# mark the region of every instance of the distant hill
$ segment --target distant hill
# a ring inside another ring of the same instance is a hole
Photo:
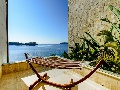
[[[62,42],[59,44],[68,44],[68,42]]]
[[[39,45],[35,42],[24,43],[14,42],[9,42],[9,45],[25,45],[32,46]]]

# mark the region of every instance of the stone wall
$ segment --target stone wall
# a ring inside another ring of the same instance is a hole
[[[108,5],[112,5],[116,7],[118,10],[120,7],[120,0],[68,0],[68,9],[69,7],[68,16],[69,14],[68,22],[68,26],[69,28],[68,33],[69,37],[68,38],[68,42],[69,46],[73,46],[74,44],[74,42],[81,43],[80,37],[83,37],[83,35],[87,36],[83,33],[85,32],[89,32],[101,45],[103,43],[103,39],[99,36],[96,36],[97,33],[102,30],[108,29],[111,26],[108,23],[104,22],[103,22],[99,19],[107,17],[108,18],[112,21],[116,21],[116,18],[112,12],[108,9]]]
[[[23,71],[25,70],[29,70],[30,68],[29,64],[25,61],[19,61],[21,62],[8,63],[2,65],[2,75],[13,73]],[[42,67],[40,65],[32,63],[32,64],[34,68],[38,67]]]
[[[7,39],[6,26],[6,4],[5,0],[0,0],[0,78],[2,74],[2,67],[1,66],[3,62],[6,63],[7,59]]]

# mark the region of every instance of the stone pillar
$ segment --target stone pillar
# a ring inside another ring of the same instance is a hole
[[[6,13],[6,9],[7,11],[6,4],[6,0],[0,0],[0,78],[2,74],[2,63],[7,63],[7,49],[8,51],[7,46],[7,36],[8,38],[7,34],[6,21],[6,16],[7,18]]]

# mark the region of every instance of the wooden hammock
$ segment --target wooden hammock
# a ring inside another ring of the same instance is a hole
[[[46,83],[57,87],[71,89],[71,87],[73,87],[78,84],[84,81],[92,75],[105,61],[103,60],[101,60],[91,72],[81,79],[77,80],[79,81],[73,82],[73,79],[70,80],[72,81],[68,84],[60,84],[48,81],[49,80],[46,80],[47,73],[46,73],[42,76],[38,74],[38,73],[34,68],[31,63],[31,62],[41,65],[45,65],[43,66],[54,68],[58,68],[63,69],[61,68],[66,69],[73,69],[71,68],[81,69],[81,65],[80,63],[82,62],[78,61],[64,60],[60,59],[62,60],[56,60],[46,59],[39,57],[28,59],[28,55],[29,54],[25,53],[26,60],[29,64],[31,68],[37,76],[38,77],[38,81],[37,79],[31,86],[30,84],[29,90],[31,90],[37,83],[42,81]]]

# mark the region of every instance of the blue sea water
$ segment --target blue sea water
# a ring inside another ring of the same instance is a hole
[[[25,60],[25,58],[24,53],[28,53],[32,56],[38,56],[47,57],[53,54],[60,56],[61,56],[61,55],[64,51],[68,52],[68,44],[38,44],[40,45],[32,46],[24,46],[26,45],[21,46],[9,45],[9,62],[13,62],[18,61]]]

